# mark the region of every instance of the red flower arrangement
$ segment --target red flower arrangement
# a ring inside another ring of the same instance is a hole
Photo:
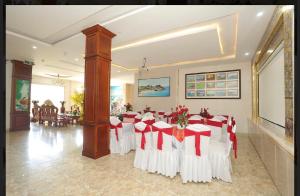
[[[188,119],[189,113],[188,113],[189,111],[187,107],[184,106],[186,105],[180,105],[176,107],[176,112],[173,113],[173,119],[178,125],[179,123],[180,127],[186,127],[188,123]]]

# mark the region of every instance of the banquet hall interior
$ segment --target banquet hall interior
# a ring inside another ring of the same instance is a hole
[[[234,5],[164,6],[142,5],[30,6],[12,5],[6,7],[6,195],[211,195],[294,195],[294,16],[294,5]]]

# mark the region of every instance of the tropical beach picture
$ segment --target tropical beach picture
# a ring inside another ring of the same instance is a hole
[[[170,78],[168,77],[163,77],[161,78],[138,79],[138,96],[141,97],[165,97],[170,96]]]

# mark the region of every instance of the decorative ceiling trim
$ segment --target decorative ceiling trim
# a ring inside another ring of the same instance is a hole
[[[208,62],[216,61],[225,60],[236,58],[237,46],[238,27],[238,20],[239,14],[238,13],[234,14],[234,34],[233,47],[233,53],[225,56],[219,56],[208,58],[199,59],[195,60],[190,60],[172,63],[162,64],[156,65],[152,65],[148,67],[150,68],[156,68],[172,66],[181,65],[193,64],[197,63]],[[223,47],[221,37],[220,35],[221,33],[219,25],[218,24],[217,28],[220,46],[221,52],[222,54]],[[129,69],[122,66],[119,66],[129,71],[135,71],[139,69],[135,68]]]
[[[212,30],[216,30],[218,31],[219,27],[219,23],[210,23],[212,24],[199,25],[195,25],[179,29],[169,31],[145,38],[126,44],[122,45],[112,48],[112,51],[116,51],[129,48],[136,47],[149,44],[158,42],[177,38],[195,34]],[[218,32],[218,39],[220,47],[221,52],[222,54],[224,53],[223,48],[221,41],[220,33]]]
[[[14,35],[14,36],[39,43],[48,46],[53,46],[59,43],[81,35],[83,33],[79,32],[75,33],[63,39],[56,41],[52,43],[49,43],[36,38],[34,38],[30,36],[15,32],[10,30],[6,30],[6,34]],[[133,15],[139,13],[155,6],[151,5],[148,5],[150,6],[144,6],[144,7],[132,10],[124,14],[122,14],[114,18],[108,20],[102,23],[98,23],[99,25],[104,26],[120,20]],[[95,13],[88,16],[89,17],[104,10],[105,9],[112,7],[113,6],[109,6],[100,10]],[[81,21],[87,19],[85,18],[83,19],[79,20]],[[78,22],[71,24],[73,25],[77,23],[79,23]],[[64,27],[63,29],[65,29]],[[49,37],[48,35],[47,37]]]

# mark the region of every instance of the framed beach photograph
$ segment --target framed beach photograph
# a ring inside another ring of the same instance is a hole
[[[138,79],[138,96],[141,97],[166,97],[170,96],[170,78],[168,77],[164,77],[160,78],[156,78],[142,79]]]
[[[217,71],[212,72],[190,73],[185,75],[185,99],[241,99],[241,69],[233,70]]]

